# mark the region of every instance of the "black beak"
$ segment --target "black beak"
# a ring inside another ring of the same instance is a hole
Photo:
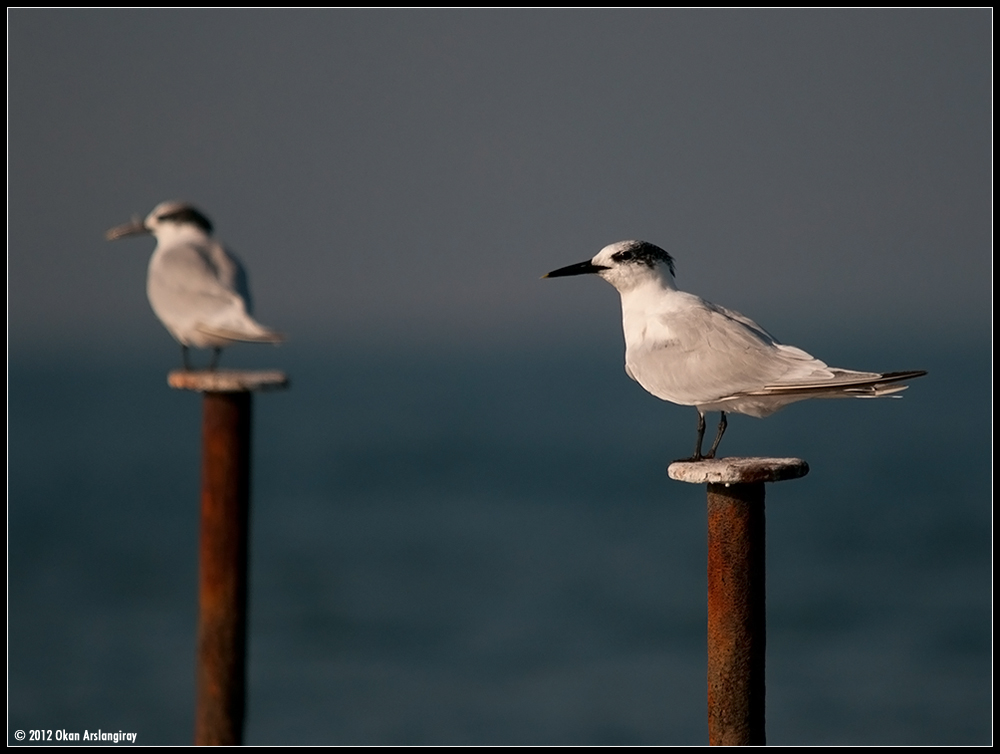
[[[128,236],[140,234],[148,234],[150,231],[146,227],[142,219],[134,215],[131,221],[122,225],[110,229],[105,233],[106,240],[116,240]]]
[[[587,274],[596,274],[602,271],[610,268],[605,266],[593,264],[591,260],[571,265],[552,271],[543,276],[543,278],[549,278]]]

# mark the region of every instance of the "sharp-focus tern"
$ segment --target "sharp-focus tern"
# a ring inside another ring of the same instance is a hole
[[[148,265],[147,294],[154,313],[182,347],[182,363],[189,370],[188,347],[215,349],[209,369],[215,369],[222,347],[238,342],[280,343],[283,339],[282,335],[256,322],[251,315],[251,301],[246,274],[238,259],[211,237],[212,225],[206,216],[189,204],[178,202],[165,202],[160,204],[143,220],[136,216],[130,222],[107,230],[106,239],[113,240],[136,234],[152,234],[158,242]]]
[[[802,350],[781,343],[749,318],[676,289],[673,258],[664,250],[647,242],[631,240],[605,246],[592,260],[554,270],[543,277],[547,278],[596,273],[620,292],[626,349],[625,371],[652,395],[675,404],[695,406],[699,416],[694,461],[713,458],[725,431],[727,411],[763,418],[791,403],[811,398],[884,397],[907,388],[899,383],[927,374],[924,370],[886,373],[862,372],[831,367]],[[706,413],[718,410],[721,415],[716,438],[707,454],[702,455]]]

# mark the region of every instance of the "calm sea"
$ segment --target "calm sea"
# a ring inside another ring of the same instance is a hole
[[[664,466],[692,451],[696,414],[653,399],[623,375],[620,355],[601,348],[507,350],[312,348],[290,346],[252,357],[291,373],[291,391],[255,397],[248,714],[245,740],[258,744],[706,744],[705,489],[668,480]],[[809,348],[839,366],[931,370],[898,400],[815,401],[793,406],[765,421],[733,416],[721,454],[799,456],[810,462],[809,477],[768,487],[767,741],[774,744],[988,744],[992,741],[991,354],[987,340],[965,347],[911,342],[876,351],[840,344]],[[15,730],[134,731],[140,744],[184,744],[192,741],[195,638],[200,397],[167,389],[164,378],[179,356],[166,340],[154,353],[48,357],[10,351],[8,404],[8,744]],[[238,349],[222,363],[237,364],[244,352]]]

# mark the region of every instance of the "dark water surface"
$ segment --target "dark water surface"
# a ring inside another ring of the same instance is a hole
[[[307,356],[288,347],[259,359],[290,371],[292,390],[256,397],[247,743],[266,744],[706,744],[704,489],[667,480],[665,462],[692,452],[696,412],[660,403],[630,382],[606,351],[467,353],[454,349],[376,353],[345,347]],[[928,352],[925,344],[902,344],[889,354],[846,347],[810,348],[836,365],[878,369],[928,368],[902,400],[809,402],[762,421],[734,416],[722,454],[803,456],[813,469],[807,478],[768,487],[768,742],[775,744],[988,744],[991,740],[991,404],[989,347]],[[175,355],[165,347],[152,356],[55,359],[11,353],[9,372],[9,731],[37,729],[132,731],[146,744],[190,744],[193,724],[200,399],[164,386]]]

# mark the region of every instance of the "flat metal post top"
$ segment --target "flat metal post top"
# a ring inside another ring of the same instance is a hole
[[[732,457],[694,461],[676,461],[668,467],[669,478],[679,481],[698,484],[743,484],[782,481],[804,477],[810,469],[804,460],[796,458]]]
[[[286,389],[289,385],[289,379],[283,372],[276,370],[250,371],[233,370],[173,370],[168,375],[168,385],[175,389],[203,392],[236,393]]]

